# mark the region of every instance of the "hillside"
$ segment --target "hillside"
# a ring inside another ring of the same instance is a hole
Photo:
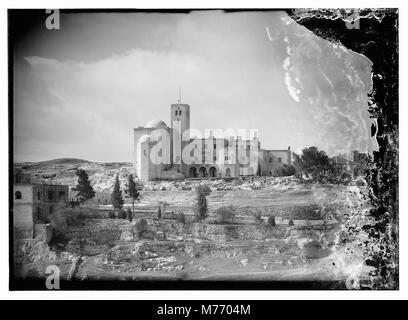
[[[121,162],[93,162],[81,159],[69,158],[61,158],[39,162],[33,162],[15,163],[13,167],[22,169],[24,173],[30,174],[33,180],[40,183],[65,184],[74,187],[77,181],[76,172],[79,168],[85,170],[89,176],[93,186],[96,191],[102,191],[111,190],[115,177],[118,173],[121,184],[125,184],[130,173],[135,174],[131,163]]]

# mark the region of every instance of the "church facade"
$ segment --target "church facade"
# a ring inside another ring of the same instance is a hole
[[[134,128],[134,147],[133,162],[139,179],[143,182],[154,180],[174,180],[188,178],[224,178],[228,177],[235,178],[242,176],[260,176],[273,175],[275,170],[286,165],[291,165],[291,155],[290,147],[286,150],[270,150],[262,149],[259,139],[255,133],[248,139],[244,139],[238,135],[225,138],[214,137],[211,131],[206,137],[197,137],[196,132],[190,129],[190,106],[186,104],[171,104],[171,124],[169,128],[162,120],[155,119],[150,121],[144,126]]]

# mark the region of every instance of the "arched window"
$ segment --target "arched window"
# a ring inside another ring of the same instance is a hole
[[[15,199],[22,199],[22,193],[20,191],[16,191],[15,194]]]

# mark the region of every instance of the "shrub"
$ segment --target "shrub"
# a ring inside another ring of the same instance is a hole
[[[131,222],[132,222],[133,216],[132,212],[129,207],[126,211],[126,215],[128,220]]]
[[[115,219],[116,217],[115,212],[111,211],[108,213],[108,217],[111,219]]]
[[[183,212],[178,212],[176,216],[176,221],[180,223],[185,223],[186,220],[185,215]]]
[[[216,222],[221,224],[224,223],[231,223],[235,215],[235,208],[231,205],[229,206],[224,206],[217,209],[216,208],[215,214],[215,218]]]
[[[121,219],[126,219],[127,217],[126,211],[122,209],[120,210],[119,210],[118,214],[118,218]]]
[[[275,217],[276,216],[272,215],[268,217],[268,226],[271,227],[276,227],[276,224]]]
[[[261,224],[262,222],[262,218],[261,213],[257,212],[254,216],[255,222],[257,224]]]
[[[52,228],[53,232],[53,242],[63,242],[66,240],[65,235],[67,231],[68,227],[74,226],[78,226],[83,224],[84,217],[81,208],[76,208],[74,209],[61,206],[54,210],[56,211],[49,216],[49,223]]]
[[[289,219],[288,226],[294,226],[294,222],[293,219]]]
[[[197,190],[201,190],[199,191],[202,192],[206,195],[204,196],[208,196],[211,192],[211,190],[208,185],[202,185],[198,186]]]
[[[350,172],[344,171],[346,172],[342,172],[340,177],[341,179],[341,180],[349,182],[352,180],[352,176]]]
[[[199,186],[196,191],[196,201],[194,209],[195,211],[195,216],[197,221],[201,221],[208,217],[208,206],[206,196],[209,194],[210,190],[208,186]]]
[[[276,176],[290,176],[296,174],[296,168],[292,165],[290,165],[284,164],[282,167],[275,169],[274,174]]]

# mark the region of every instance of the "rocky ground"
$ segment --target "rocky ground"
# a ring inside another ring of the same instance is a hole
[[[137,205],[138,211],[133,222],[120,219],[109,219],[105,214],[97,219],[83,218],[80,224],[67,228],[64,241],[47,246],[40,235],[37,239],[26,241],[16,247],[16,271],[19,277],[44,277],[45,266],[52,264],[58,265],[65,279],[97,279],[140,280],[144,279],[245,280],[317,280],[342,281],[350,288],[359,288],[361,279],[368,279],[369,268],[363,264],[364,244],[367,234],[362,230],[352,236],[348,233],[349,227],[356,229],[368,219],[367,188],[362,184],[341,185],[300,180],[294,177],[268,178],[248,179],[187,180],[171,182],[150,182],[144,185],[140,201]],[[210,215],[220,206],[233,205],[236,209],[237,215],[231,224],[215,224],[211,217],[202,223],[193,222],[194,190],[201,184],[207,184],[212,191],[208,197]],[[114,177],[118,172],[123,181],[132,170],[130,165],[108,164],[98,164],[83,162],[80,166],[88,171],[95,187],[100,190],[108,190]],[[24,163],[25,169],[35,175],[50,174],[55,170],[54,182],[62,183],[75,181],[75,171],[78,167],[78,161],[58,163],[54,162],[50,164],[29,165]],[[155,214],[159,200],[166,202],[169,212],[184,212],[188,220],[184,223],[177,222],[170,214],[160,221]],[[267,227],[265,223],[269,215],[275,215],[277,227]],[[254,214],[261,214],[264,222],[256,222]],[[295,220],[293,228],[288,226],[289,217]]]
[[[149,280],[153,279],[180,280],[311,280],[349,281],[355,278],[360,279],[367,276],[368,269],[361,264],[361,250],[357,246],[354,253],[346,248],[339,240],[337,227],[318,228],[292,227],[283,226],[268,228],[258,225],[217,225],[188,222],[184,224],[169,220],[146,219],[143,227],[140,218],[132,222],[116,219],[89,219],[84,225],[71,229],[67,235],[69,239],[64,245],[50,248],[39,239],[27,242],[23,248],[25,262],[20,271],[21,276],[26,277],[34,275],[42,278],[45,265],[54,264],[60,267],[64,278],[70,279],[105,280]]]

